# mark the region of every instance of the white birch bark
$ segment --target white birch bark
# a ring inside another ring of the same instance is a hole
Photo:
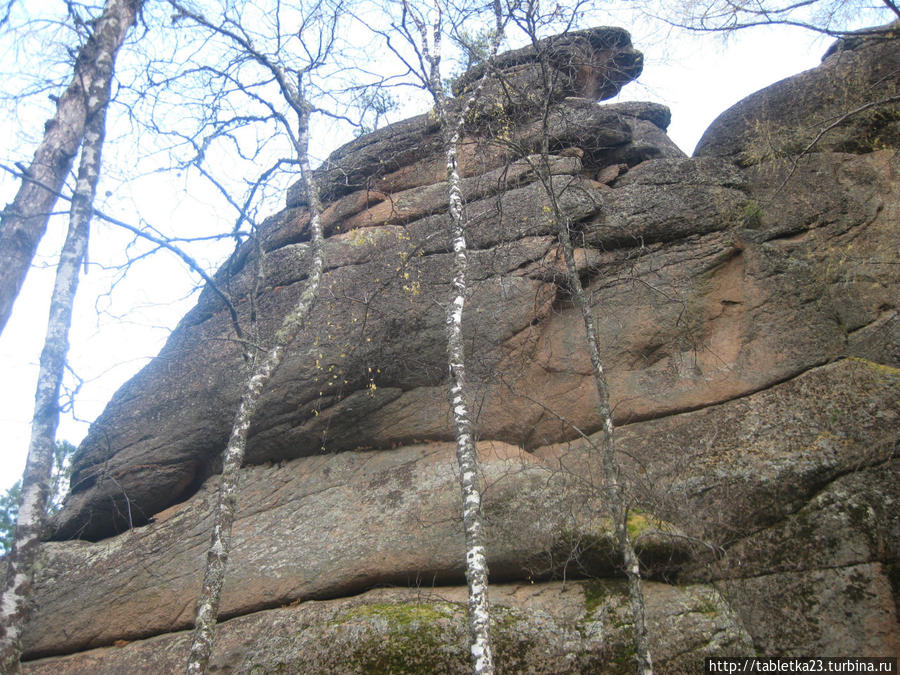
[[[84,136],[85,124],[91,105],[89,94],[106,76],[102,65],[115,57],[128,31],[135,21],[143,0],[107,0],[104,10],[95,24],[93,32],[77,53],[72,80],[58,100],[56,114],[45,124],[45,133],[13,201],[4,208],[0,220],[0,294],[0,333],[4,329],[39,242],[45,231],[50,214]]]
[[[119,39],[109,43],[111,50],[99,50],[92,65],[93,76],[83,94],[86,114],[79,172],[71,204],[68,233],[61,252],[52,296],[45,343],[41,354],[30,445],[22,485],[14,543],[7,558],[8,568],[0,608],[0,672],[18,672],[23,627],[27,618],[35,562],[38,553],[50,489],[55,439],[59,416],[58,398],[68,349],[68,336],[81,265],[86,253],[93,202],[99,177],[110,86]],[[125,31],[106,27],[117,35],[123,35]]]
[[[575,265],[574,249],[569,232],[569,223],[556,207],[559,240],[564,254],[569,286],[582,315],[595,384],[598,394],[602,427],[601,462],[605,486],[605,495],[610,505],[609,509],[627,580],[634,624],[634,642],[638,673],[642,675],[652,675],[653,671],[645,614],[645,607],[639,562],[631,537],[627,529],[628,503],[620,479],[620,474],[615,445],[615,427],[612,417],[608,384],[600,355],[593,317],[589,303]]]
[[[264,388],[283,360],[287,349],[302,327],[317,297],[325,264],[321,217],[322,207],[312,175],[308,155],[310,109],[306,105],[301,116],[298,138],[302,179],[309,199],[312,260],[306,285],[295,307],[284,319],[274,338],[273,345],[261,361],[257,361],[246,383],[225,451],[214,524],[201,593],[197,603],[195,626],[186,673],[206,673],[213,646],[214,632],[231,543],[232,528],[236,511],[236,495],[239,473],[244,457],[248,432]]]
[[[596,328],[588,299],[576,267],[574,246],[571,239],[569,220],[559,205],[549,166],[549,148],[550,138],[548,124],[553,79],[547,56],[547,47],[539,44],[534,28],[536,24],[528,22],[527,27],[538,57],[545,94],[542,111],[541,151],[536,165],[532,163],[547,193],[565,263],[568,287],[581,313],[598,400],[602,428],[600,454],[604,493],[609,505],[609,511],[627,582],[634,626],[634,644],[638,674],[652,675],[653,670],[646,623],[645,607],[639,562],[627,525],[629,505],[621,480],[621,474],[616,452],[616,435],[612,415],[608,383],[600,354]]]
[[[313,109],[302,90],[303,78],[322,61],[314,61],[291,77],[288,71],[277,62],[258,51],[246,37],[208,20],[202,15],[192,12],[174,0],[169,2],[180,14],[213,31],[227,37],[241,50],[271,72],[279,86],[282,95],[298,117],[298,131],[294,139],[294,147],[308,201],[311,260],[307,281],[295,307],[282,321],[272,340],[272,345],[262,359],[253,359],[249,376],[236,413],[230,437],[224,452],[214,523],[201,592],[197,600],[195,624],[190,652],[185,672],[191,674],[208,672],[209,660],[212,652],[219,605],[231,547],[232,529],[237,506],[236,497],[240,469],[243,463],[248,433],[264,388],[282,362],[288,348],[303,326],[318,295],[325,265],[323,228],[321,221],[322,207],[309,159],[309,122]],[[318,54],[320,59],[327,58],[329,49]]]
[[[454,422],[466,551],[466,575],[468,587],[468,624],[472,673],[476,675],[489,675],[495,672],[490,635],[490,610],[488,594],[488,571],[479,479],[479,465],[474,437],[474,426],[468,400],[463,332],[463,315],[467,290],[468,249],[465,232],[466,218],[458,165],[458,149],[466,117],[480,96],[488,69],[453,120],[449,112],[441,76],[441,19],[439,4],[430,47],[424,23],[416,20],[423,58],[430,68],[424,79],[434,101],[445,149],[449,200],[449,212],[454,258],[451,294],[446,320],[450,382],[450,402]],[[499,3],[495,2],[494,8],[497,27],[491,43],[489,61],[493,60],[502,38],[503,21]]]
[[[494,669],[490,635],[490,612],[488,594],[488,572],[479,481],[479,468],[472,419],[467,398],[465,355],[462,327],[462,320],[467,289],[467,244],[465,236],[465,217],[457,161],[459,135],[459,124],[445,133],[448,183],[450,201],[450,215],[454,257],[451,299],[446,320],[450,379],[450,399],[455,429],[460,485],[463,505],[462,514],[466,545],[466,574],[468,586],[468,615],[472,672],[477,675],[494,673]],[[442,123],[446,123],[446,114],[441,115]]]

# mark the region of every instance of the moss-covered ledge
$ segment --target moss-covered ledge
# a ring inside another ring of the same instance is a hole
[[[436,587],[415,589],[376,589],[351,598],[307,602],[239,617],[219,624],[211,669],[239,673],[461,673],[468,672],[465,624],[465,587]],[[597,580],[584,582],[501,585],[491,587],[496,660],[499,673],[610,673],[631,671],[631,626],[625,585],[617,580]],[[652,646],[658,673],[698,672],[706,656],[751,654],[750,638],[719,593],[709,586],[673,586],[648,581],[646,592]],[[190,633],[186,631],[24,664],[25,674],[49,674],[129,672],[179,672],[188,653]]]

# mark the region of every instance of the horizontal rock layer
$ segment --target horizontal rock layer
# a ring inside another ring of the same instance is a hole
[[[900,630],[882,592],[896,554],[898,464],[893,458],[898,445],[900,371],[851,358],[827,365],[755,394],[701,410],[628,425],[621,430],[621,452],[648,470],[634,486],[636,498],[653,512],[637,512],[630,523],[647,576],[724,584],[730,603],[757,644],[767,652],[799,654],[815,645],[817,654],[855,653],[893,646]],[[308,599],[339,597],[382,584],[428,586],[462,580],[463,545],[452,443],[404,447],[389,451],[330,454],[244,469],[238,498],[239,512],[221,612],[228,617]],[[192,499],[158,515],[154,523],[103,542],[49,542],[36,584],[38,611],[27,634],[28,655],[68,652],[187,628],[192,621],[193,597],[200,584],[214,500],[214,478]],[[616,569],[590,437],[527,452],[497,442],[480,446],[485,481],[489,561],[493,580],[610,575]],[[837,623],[848,608],[836,597],[821,596],[813,615],[800,601],[801,588],[819,588],[824,577],[861,566],[868,572],[860,584],[868,601],[854,605],[863,616],[876,606],[883,632],[836,640],[826,631],[805,631],[806,638],[777,646],[767,635],[773,618],[789,613],[795,625],[826,617]],[[796,576],[797,599],[782,603],[778,580],[785,573]],[[855,480],[867,484],[866,493],[848,487]],[[772,585],[754,581],[772,576]]]
[[[251,614],[219,624],[210,670],[227,672],[406,673],[470,673],[465,624],[466,588],[424,586],[417,589],[377,589],[353,598],[311,602]],[[596,581],[589,583],[550,583],[491,587],[493,644],[500,672],[525,672],[550,675],[632,672],[631,621],[626,591],[622,582]],[[753,653],[749,638],[717,591],[707,586],[676,587],[647,582],[645,590],[655,669],[664,673],[700,672],[706,656],[733,656]],[[191,633],[183,632],[62,657],[44,659],[24,664],[23,673],[61,675],[90,672],[177,672],[182,668],[189,651]]]
[[[234,616],[303,599],[337,597],[382,584],[421,585],[463,581],[464,541],[458,514],[461,510],[453,443],[438,443],[378,452],[350,452],[301,458],[284,464],[246,468],[240,484],[232,554],[220,609],[222,616]],[[105,542],[64,542],[48,544],[36,587],[40,611],[30,625],[27,654],[71,651],[188,627],[193,621],[193,597],[201,581],[218,481],[212,479],[192,499],[157,515],[154,523]],[[576,515],[576,505],[599,500],[597,494],[568,483],[533,456],[509,445],[496,443],[479,446],[483,475],[489,486],[484,495],[490,545],[488,560],[494,579],[538,579],[565,573],[573,538],[591,544],[572,572],[611,575],[617,560],[600,503],[588,515]],[[683,543],[640,523],[647,533],[639,549],[651,566],[656,559],[662,569],[685,556]],[[53,628],[61,615],[66,615],[64,636]],[[557,504],[540,515],[537,508]]]
[[[538,672],[610,672],[630,666],[621,592],[598,581],[572,586],[571,579],[617,574],[594,450],[601,421],[579,314],[571,302],[547,192],[552,189],[577,244],[576,264],[589,296],[612,394],[623,473],[635,509],[628,524],[640,551],[648,586],[654,656],[661,672],[696,672],[701,654],[880,655],[898,653],[897,590],[900,322],[897,317],[900,164],[891,107],[836,125],[806,154],[810,135],[853,103],[846,82],[874,83],[888,96],[894,81],[884,74],[898,43],[860,40],[828,56],[823,66],[762,91],[721,116],[700,145],[702,157],[687,159],[664,134],[669,112],[656,104],[601,105],[580,97],[555,97],[547,115],[552,151],[544,184],[538,178],[539,125],[529,96],[490,97],[468,121],[461,159],[469,219],[472,291],[464,320],[484,468],[492,582],[521,581],[496,593],[503,659]],[[461,589],[442,588],[440,599],[374,585],[427,586],[462,583],[462,540],[446,390],[444,314],[450,267],[443,160],[435,127],[427,114],[358,139],[336,152],[322,170],[328,264],[320,303],[263,399],[242,477],[235,547],[225,591],[218,663],[225,669],[297,670],[297,663],[318,662],[325,669],[389,669],[395,657],[434,660],[433,637],[449,673],[462,665]],[[207,543],[218,455],[224,445],[244,375],[226,309],[208,288],[157,358],[118,392],[74,459],[73,491],[54,523],[55,538],[101,540],[48,542],[36,589],[37,610],[26,636],[29,658],[102,646],[102,650],[32,662],[33,669],[164,670],[181,661]],[[307,212],[296,188],[260,232],[268,277],[256,304],[265,336],[303,288],[308,258]],[[596,72],[621,57],[637,70],[640,62],[618,30],[606,29],[567,43]],[[231,291],[242,319],[248,316],[256,253],[246,246],[217,273],[216,282]],[[528,50],[509,56],[510,82],[528,83]],[[594,81],[573,76],[566,94],[597,93]],[[323,634],[337,635],[332,652],[319,646]],[[544,579],[567,578],[566,593]]]

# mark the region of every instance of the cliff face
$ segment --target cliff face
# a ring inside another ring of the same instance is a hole
[[[900,219],[899,105],[886,105],[847,119],[810,146],[820,130],[859,103],[899,93],[900,39],[846,43],[815,69],[766,88],[723,114],[707,132],[694,158],[686,158],[664,135],[669,111],[651,103],[599,104],[640,72],[641,58],[620,29],[596,29],[556,43],[561,86],[549,114],[554,188],[578,235],[580,271],[591,297],[637,509],[631,523],[645,568],[653,655],[659,672],[696,672],[708,655],[886,655],[900,653],[897,601],[900,481],[896,456],[900,410],[897,238]],[[254,424],[238,500],[240,507],[214,662],[239,672],[465,672],[462,536],[448,412],[443,321],[450,266],[443,167],[437,131],[425,114],[363,137],[335,152],[319,172],[325,198],[328,270],[315,314],[270,386]],[[461,158],[470,218],[473,287],[465,319],[478,405],[498,659],[511,672],[610,672],[630,669],[630,620],[603,511],[590,440],[600,424],[580,316],[568,297],[546,195],[524,158],[540,146],[531,54],[521,49],[502,60],[507,88],[494,83],[469,124]],[[117,393],[76,455],[72,494],[56,520],[36,586],[37,610],[27,630],[27,672],[170,672],[184,662],[215,497],[216,456],[224,446],[244,375],[226,311],[208,289],[156,359]],[[263,336],[293,303],[305,277],[307,213],[298,190],[290,190],[286,209],[268,220],[261,233],[267,261],[266,287],[258,300]],[[253,282],[253,252],[248,247],[226,263],[216,279],[244,299]]]

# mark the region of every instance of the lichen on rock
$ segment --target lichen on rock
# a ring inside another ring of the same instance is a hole
[[[654,659],[660,672],[698,672],[704,655],[887,655],[900,652],[896,602],[900,401],[899,267],[893,261],[900,219],[900,164],[891,110],[843,124],[801,156],[812,131],[848,105],[847,82],[895,86],[883,69],[897,63],[898,40],[849,44],[818,67],[752,95],[714,122],[694,158],[686,158],[665,135],[669,111],[656,103],[598,103],[640,71],[643,62],[622,29],[600,29],[553,43],[590,67],[564,72],[569,88],[549,107],[551,184],[577,241],[576,267],[591,300],[633,502],[631,526],[645,575]],[[451,264],[439,138],[427,114],[386,127],[341,147],[321,166],[328,261],[321,302],[267,391],[251,431],[214,663],[237,672],[372,672],[465,672],[462,543],[446,393],[444,310]],[[472,291],[464,317],[471,381],[477,386],[497,658],[502,672],[575,673],[628,671],[630,623],[597,469],[597,401],[579,315],[571,300],[547,196],[532,166],[540,127],[528,97],[504,99],[498,90],[471,119],[459,158],[470,221]],[[72,493],[56,518],[36,582],[37,611],[26,633],[27,672],[168,672],[183,659],[209,522],[217,462],[240,390],[241,359],[221,304],[206,290],[155,360],[116,394],[80,449],[73,465]],[[259,234],[271,267],[258,303],[263,336],[294,301],[308,265],[306,211],[298,190],[291,189],[284,210],[268,219]],[[245,247],[218,271],[239,297],[252,290],[252,247]],[[525,87],[534,54],[524,49],[499,59]],[[604,68],[618,67],[626,77],[603,81]]]

